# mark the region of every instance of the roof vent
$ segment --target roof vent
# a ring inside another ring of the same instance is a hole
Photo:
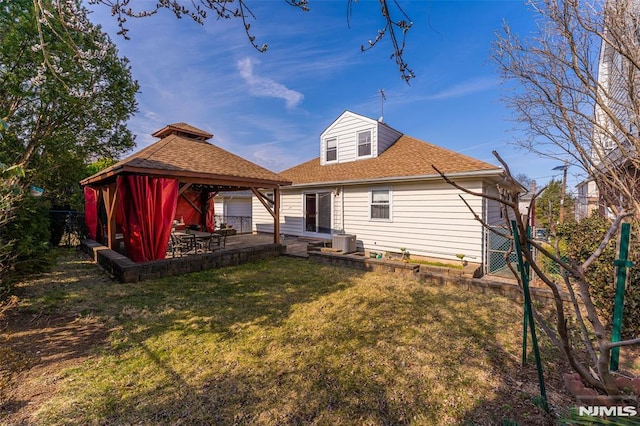
[[[164,138],[170,135],[175,135],[186,138],[196,140],[205,141],[212,138],[213,134],[207,132],[192,126],[183,122],[178,123],[170,124],[159,130],[153,133],[152,136],[160,138]]]

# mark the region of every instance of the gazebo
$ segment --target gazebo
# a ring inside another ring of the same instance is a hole
[[[280,186],[292,184],[279,175],[208,142],[214,135],[184,123],[169,124],[151,135],[160,140],[111,166],[81,181],[85,197],[85,216],[89,237],[104,244],[112,249],[116,249],[116,235],[121,233],[128,257],[136,262],[164,259],[174,220],[183,219],[208,231],[214,231],[213,196],[224,191],[250,190],[261,202],[274,219],[274,243],[279,243]],[[264,189],[273,194],[273,200],[264,194]]]

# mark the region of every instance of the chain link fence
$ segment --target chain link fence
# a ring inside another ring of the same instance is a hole
[[[555,261],[549,258],[537,250],[534,253],[537,265],[540,267],[545,276],[546,276],[553,281],[561,281],[564,279],[563,275],[565,272],[561,266]],[[564,263],[569,263],[569,257],[561,253],[560,258]],[[548,250],[553,253],[555,250],[549,245]],[[534,279],[538,277],[534,277]]]
[[[486,273],[489,275],[510,278],[515,278],[513,273],[508,266],[510,263],[517,274],[518,268],[517,254],[511,240],[502,235],[510,235],[510,230],[503,226],[497,226],[488,231],[487,240],[488,249],[487,258],[487,269]],[[549,258],[537,249],[533,248],[533,256],[536,260],[536,263],[547,277],[554,281],[563,281],[563,270],[557,262]],[[531,269],[531,281],[534,282],[539,279]],[[559,257],[565,262],[569,262],[569,258],[564,254]],[[555,251],[551,245],[547,244],[548,251],[552,253]]]
[[[84,219],[84,213],[72,210],[49,210],[50,222],[50,241],[53,246],[75,247],[80,245],[80,240],[87,235]]]
[[[512,246],[512,241],[503,235],[510,235],[510,230],[504,226],[497,226],[488,231],[487,241],[488,239],[487,267],[487,274],[497,276],[508,278],[515,278],[508,265],[511,264],[517,272],[517,256]]]

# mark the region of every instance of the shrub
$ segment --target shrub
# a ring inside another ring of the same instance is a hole
[[[13,259],[8,275],[2,284],[5,288],[0,290],[5,292],[5,296],[10,293],[10,283],[18,277],[48,270],[53,264],[55,260],[55,254],[52,249],[50,242],[49,202],[45,199],[26,196],[16,205],[16,214],[14,220],[7,225],[5,231],[8,239],[14,241],[12,249]]]
[[[617,268],[613,264],[618,255],[617,239],[609,243],[600,257],[591,265],[586,274],[587,279],[594,304],[602,321],[610,327],[612,321],[615,296]],[[584,261],[595,251],[602,240],[610,225],[610,221],[594,214],[578,223],[573,223],[563,226],[558,232],[567,242],[566,246],[567,254],[580,262]],[[629,253],[629,259],[634,263],[633,267],[627,270],[628,278],[624,302],[623,327],[623,338],[631,338],[637,336],[640,332],[640,245],[638,238],[640,227],[640,223],[636,221],[632,225],[632,232]]]

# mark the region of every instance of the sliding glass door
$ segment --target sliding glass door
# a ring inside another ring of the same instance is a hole
[[[304,194],[305,204],[305,232],[331,234],[331,192],[319,192],[317,193],[308,193]]]

